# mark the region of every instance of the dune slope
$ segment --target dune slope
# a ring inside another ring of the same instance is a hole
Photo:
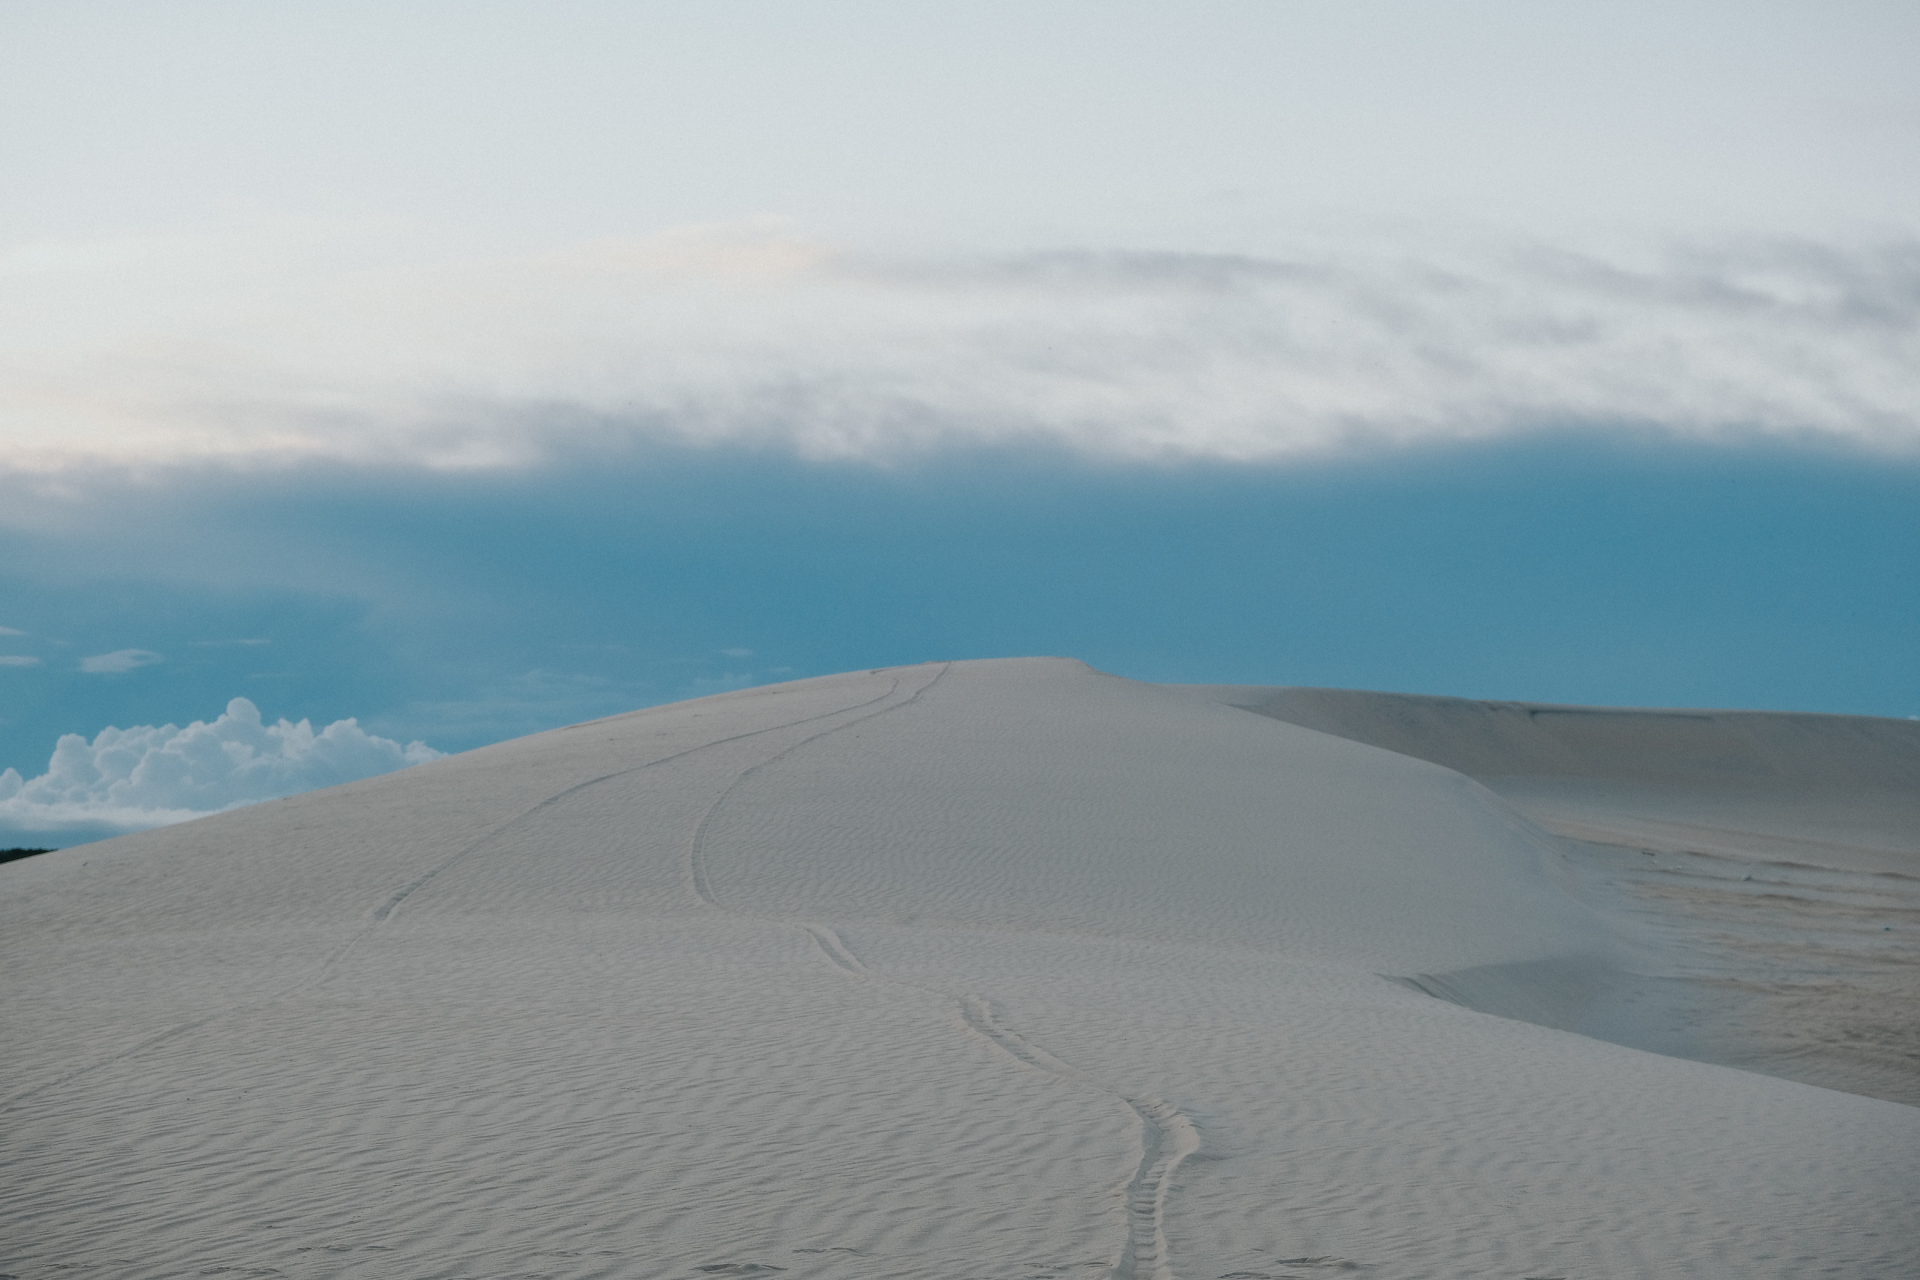
[[[0,938],[7,973],[1,1270],[11,1275],[551,1276],[1031,1277],[1528,1276],[1892,1276],[1920,1269],[1910,1190],[1920,1172],[1920,1109],[1630,1048],[1433,999],[1395,978],[1480,971],[1607,971],[1633,959],[1571,845],[1459,770],[1060,660],[1010,660],[856,673],[677,704],[524,739],[361,783],[0,867]]]
[[[1624,945],[1618,965],[1557,968],[1575,977],[1584,999],[1542,999],[1555,990],[1554,971],[1499,966],[1421,977],[1428,989],[1477,1007],[1592,1032],[1625,1043],[1920,1105],[1920,722],[1834,715],[1568,707],[1320,689],[1243,687],[1191,690],[1258,713],[1444,765],[1475,778],[1556,836],[1580,871],[1582,894]]]

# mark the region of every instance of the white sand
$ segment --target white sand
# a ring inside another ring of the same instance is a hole
[[[1899,1276],[1920,1274],[1920,1109],[1475,1012],[1395,979],[1500,987],[1550,1021],[1581,1003],[1567,992],[1674,952],[1652,923],[1687,937],[1700,912],[1625,912],[1593,855],[1461,772],[1195,696],[1106,677],[1066,660],[1015,660],[856,673],[665,707],[524,739],[362,783],[0,867],[6,1003],[0,1271],[14,1276],[97,1275],[849,1277],[1365,1276]]]

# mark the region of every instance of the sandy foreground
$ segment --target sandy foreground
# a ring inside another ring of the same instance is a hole
[[[1305,690],[1144,686],[1060,658],[924,665],[795,682],[619,716],[192,823],[0,866],[4,992],[0,1274],[18,1276],[1021,1278],[1917,1276],[1920,1260],[1920,725],[1846,717],[1616,712]]]

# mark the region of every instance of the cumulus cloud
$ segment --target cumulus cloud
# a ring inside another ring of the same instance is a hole
[[[1048,445],[1106,457],[1274,460],[1344,449],[1623,425],[1694,438],[1819,438],[1903,454],[1920,452],[1920,241],[1851,245],[1761,240],[1600,250],[1423,234],[1306,243],[1289,253],[1086,252],[908,260],[815,243],[776,223],[698,228],[477,265],[322,273],[241,288],[209,264],[187,310],[150,300],[114,334],[49,322],[67,275],[89,273],[143,298],[141,254],[42,256],[0,290],[37,325],[62,332],[4,374],[17,469],[214,458],[465,468],[511,467],[644,441],[763,444],[815,457],[882,459],[949,444]],[[178,245],[159,256],[181,271]]]
[[[176,822],[291,794],[368,777],[437,758],[442,754],[418,741],[405,745],[364,732],[351,717],[316,731],[309,721],[264,723],[254,703],[236,697],[214,722],[104,729],[91,742],[77,733],[60,737],[45,774],[26,780],[12,767],[0,773],[0,827],[39,832],[105,827],[123,833]]]
[[[91,674],[122,674],[164,661],[163,654],[141,649],[125,649],[84,658],[80,664],[81,672]]]

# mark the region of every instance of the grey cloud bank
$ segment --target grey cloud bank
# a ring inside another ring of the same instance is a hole
[[[364,732],[354,719],[337,721],[316,732],[309,721],[265,723],[252,701],[235,697],[214,721],[104,729],[90,742],[79,733],[61,736],[44,774],[27,780],[11,767],[0,773],[0,830],[36,834],[70,832],[89,838],[150,828],[316,788],[364,778],[440,757],[440,753],[418,741],[405,745]]]
[[[772,447],[808,459],[896,460],[958,446],[1060,449],[1095,458],[1258,462],[1623,426],[1689,441],[1811,439],[1883,454],[1920,455],[1920,258],[1912,6],[1472,6],[1105,5],[667,9],[591,2],[566,8],[259,9],[201,6],[98,23],[53,6],[22,13],[0,55],[1,161],[12,180],[0,195],[0,471],[60,478],[88,468],[332,461],[379,469],[509,469],[651,444]]]
[[[1920,240],[1846,246],[1801,241],[1735,242],[1596,253],[1521,241],[1423,238],[1309,245],[1289,258],[1180,252],[1067,252],[959,259],[883,259],[813,242],[776,223],[692,227],[489,264],[335,275],[289,268],[281,280],[170,302],[134,255],[109,269],[120,291],[151,301],[122,324],[23,355],[0,380],[0,396],[28,406],[6,461],[18,474],[96,465],[333,460],[385,468],[505,469],[650,441],[770,446],[806,457],[886,461],[953,445],[1050,447],[1105,458],[1261,461],[1622,425],[1691,440],[1805,439],[1909,456],[1920,453]],[[0,326],[78,306],[69,268],[16,268]],[[168,251],[220,255],[212,243]]]

